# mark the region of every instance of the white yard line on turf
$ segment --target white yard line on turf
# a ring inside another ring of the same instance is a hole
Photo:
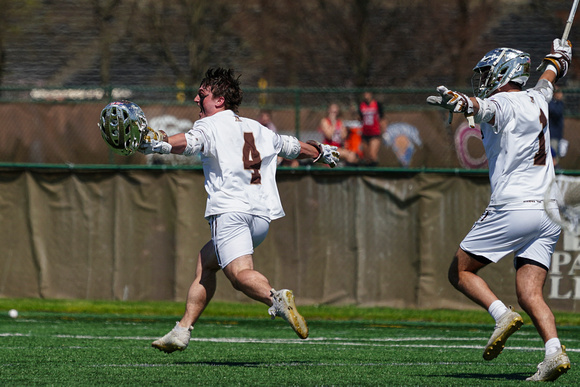
[[[425,342],[438,342],[442,341],[463,342],[472,342],[477,341],[483,343],[487,341],[487,337],[461,337],[457,338],[441,337],[420,337],[398,338],[385,338],[355,339],[319,337],[304,340],[296,339],[270,339],[248,338],[200,338],[192,337],[191,342],[235,343],[290,344],[325,345],[356,346],[383,346],[387,343],[420,342],[412,344],[389,344],[389,347],[422,348],[438,348],[442,349],[446,348],[457,349],[481,349],[484,345],[444,344],[422,344]],[[134,336],[103,336],[81,335],[71,335],[59,334],[57,335],[49,335],[49,337],[74,339],[93,340],[131,340],[152,341],[158,337]],[[532,351],[538,351],[545,350],[540,346],[532,347],[514,346],[510,346],[505,349],[513,350]],[[10,333],[0,333],[0,337],[29,337],[33,336],[32,334]],[[515,338],[510,341],[537,341],[540,339],[534,338]],[[567,352],[580,352],[580,349],[571,348],[567,347]],[[567,340],[570,341],[579,341],[577,340]]]

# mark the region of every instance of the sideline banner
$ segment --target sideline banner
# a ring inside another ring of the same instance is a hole
[[[398,173],[384,174],[336,173],[313,169],[309,171],[278,171],[278,184],[286,217],[272,222],[268,237],[255,251],[255,267],[269,278],[273,286],[293,289],[302,304],[345,304],[407,308],[438,308],[471,309],[475,305],[452,287],[447,280],[447,270],[459,243],[486,206],[489,198],[489,182],[486,174]],[[202,170],[85,170],[79,169],[43,170],[14,169],[0,171],[0,212],[5,221],[0,223],[0,297],[20,297],[137,300],[184,300],[195,273],[198,251],[210,238],[209,226],[203,217],[206,197]],[[578,311],[580,288],[580,241],[577,236],[564,235],[554,254],[554,263],[545,288],[547,300],[558,310]],[[499,264],[486,267],[480,273],[503,301],[515,305],[513,257],[506,257]],[[222,274],[218,274],[216,300],[251,302],[242,294],[234,290]]]
[[[546,280],[547,296],[551,303],[557,307],[564,308],[572,301],[575,306],[580,298],[580,227],[568,223],[567,227],[564,225],[559,241],[553,255],[551,269]],[[570,216],[573,218],[579,216],[580,198],[580,177],[558,175],[554,183],[560,188],[560,193],[558,201],[561,207],[564,201],[570,206],[569,211],[574,212]],[[578,204],[572,208],[575,202]]]

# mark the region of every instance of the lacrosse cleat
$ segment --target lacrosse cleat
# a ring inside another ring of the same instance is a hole
[[[179,322],[177,322],[175,327],[171,331],[161,338],[154,341],[152,344],[153,347],[167,353],[171,353],[177,350],[182,351],[186,349],[190,340],[190,333],[193,329],[193,326],[186,328],[179,327]]]
[[[276,316],[280,316],[290,324],[293,329],[301,339],[306,339],[308,336],[308,327],[306,321],[298,312],[296,308],[292,291],[287,289],[283,289],[279,291],[271,288],[271,294],[273,305],[267,310],[274,320]]]
[[[537,372],[525,381],[553,381],[568,371],[571,367],[570,361],[565,350],[565,346],[561,345],[561,350],[550,356],[546,356],[542,362],[537,367]]]
[[[502,315],[497,323],[496,323],[494,331],[486,346],[483,354],[483,358],[488,361],[496,358],[502,351],[508,338],[523,325],[523,319],[518,313],[513,311],[513,307],[509,306],[507,311]]]

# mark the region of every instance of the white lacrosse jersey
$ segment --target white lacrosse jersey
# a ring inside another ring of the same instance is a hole
[[[539,208],[543,206],[544,195],[555,176],[552,158],[550,150],[550,138],[548,122],[548,98],[534,88],[519,92],[501,92],[490,97],[487,101],[495,105],[495,121],[493,126],[487,125],[482,128],[482,139],[488,161],[491,190],[490,206],[505,206],[510,209]]]
[[[205,188],[208,195],[206,205],[205,217],[231,212],[241,212],[263,217],[272,220],[285,216],[284,215],[276,183],[277,155],[282,148],[282,141],[279,135],[254,120],[238,116],[232,110],[226,110],[198,120],[190,131],[201,139],[204,149],[200,152],[205,178]]]

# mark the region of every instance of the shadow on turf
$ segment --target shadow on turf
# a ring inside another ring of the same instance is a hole
[[[217,366],[238,367],[264,367],[271,366],[273,363],[265,362],[214,362],[208,361],[210,362],[179,362],[173,363],[178,365],[205,366]],[[300,361],[293,361],[286,364],[296,365],[305,364],[311,364],[310,362]]]
[[[467,379],[474,380],[472,379],[485,380],[491,380],[495,381],[508,380],[524,380],[530,375],[525,373],[497,374],[470,373],[464,374],[458,374],[440,375],[452,378],[463,379]]]

